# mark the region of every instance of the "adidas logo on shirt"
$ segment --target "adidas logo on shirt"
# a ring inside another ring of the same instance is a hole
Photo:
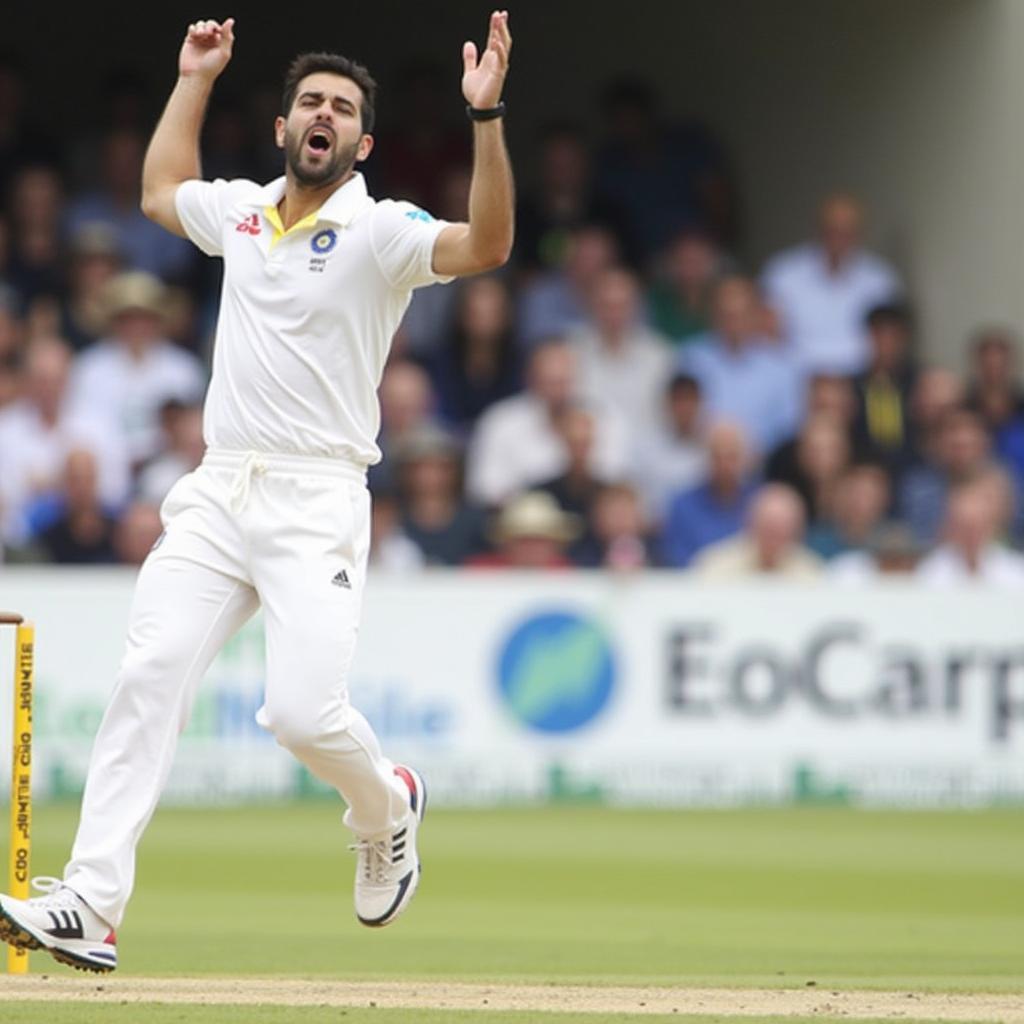
[[[347,589],[351,589],[351,583],[346,570],[343,569],[335,575],[331,581],[334,585],[342,587]]]

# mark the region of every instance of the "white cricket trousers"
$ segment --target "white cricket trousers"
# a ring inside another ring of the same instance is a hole
[[[349,704],[346,681],[355,646],[369,546],[370,501],[362,468],[336,459],[217,451],[208,452],[201,466],[174,485],[160,509],[166,533],[141,566],[130,615],[126,648],[109,704],[96,737],[84,793],[80,825],[64,881],[113,927],[119,926],[134,884],[135,848],[157,804],[169,772],[180,732],[187,724],[199,682],[220,648],[262,604],[265,613],[266,673],[264,703],[256,720],[320,779],[337,789],[349,805],[344,821],[359,837],[393,831],[407,811],[408,797],[365,718]]]

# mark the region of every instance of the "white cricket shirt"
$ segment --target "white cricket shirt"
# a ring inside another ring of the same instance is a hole
[[[389,347],[415,287],[448,280],[430,269],[434,242],[445,224],[409,203],[370,198],[361,174],[356,173],[316,212],[284,232],[277,209],[285,188],[284,176],[264,186],[247,180],[186,181],[176,191],[176,209],[188,236],[205,254],[224,257],[224,281],[214,349],[212,377],[204,409],[204,438],[210,447],[244,451],[331,456],[365,465],[378,462],[379,407],[376,394]]]

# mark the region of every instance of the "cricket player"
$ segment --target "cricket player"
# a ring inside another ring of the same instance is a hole
[[[179,59],[179,77],[148,149],[143,172],[143,209],[150,218],[226,263],[211,382],[204,410],[205,459],[199,468],[176,483],[161,510],[166,531],[141,568],[131,611],[126,650],[92,756],[76,840],[63,879],[35,879],[43,895],[24,901],[0,895],[0,937],[16,947],[47,949],[58,961],[96,972],[110,972],[117,964],[115,935],[133,887],[136,844],[154,811],[201,678],[216,653],[261,604],[266,622],[266,687],[258,720],[316,776],[337,789],[349,806],[343,820],[356,836],[355,912],[365,926],[386,926],[406,908],[419,882],[416,833],[427,803],[423,782],[414,770],[388,761],[366,719],[349,704],[346,681],[354,650],[369,547],[370,513],[364,470],[379,459],[377,389],[392,337],[416,287],[498,267],[507,260],[513,240],[513,183],[503,135],[501,95],[511,48],[507,11],[494,11],[482,56],[471,41],[464,44],[462,87],[475,138],[468,223],[444,223],[406,202],[372,199],[356,167],[373,149],[375,83],[365,68],[339,55],[315,52],[298,57],[289,70],[274,136],[285,157],[286,175],[268,184],[201,179],[198,139],[213,84],[232,58],[234,19],[189,25]]]

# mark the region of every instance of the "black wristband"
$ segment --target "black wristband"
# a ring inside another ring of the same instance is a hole
[[[474,121],[486,121],[496,119],[504,116],[506,109],[504,101],[500,101],[495,107],[483,109],[473,107],[472,105],[467,105],[466,110],[467,116]]]

